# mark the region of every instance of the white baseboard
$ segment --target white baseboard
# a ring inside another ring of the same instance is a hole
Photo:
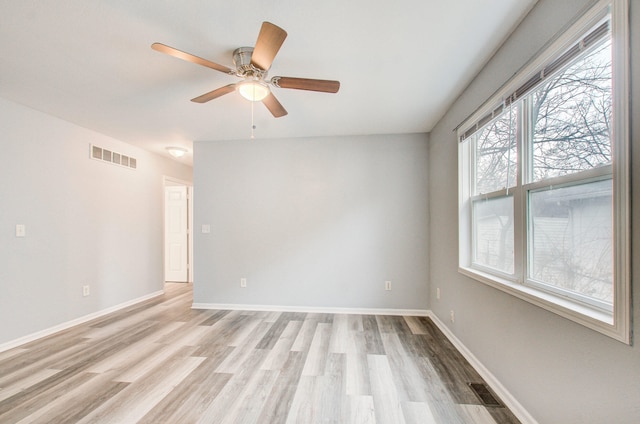
[[[0,344],[0,352],[8,350],[30,342],[56,333],[84,323],[122,309],[158,296],[164,294],[163,290],[155,292],[108,308],[107,308],[52,327],[25,336],[2,344]]]
[[[495,392],[516,417],[524,424],[539,424],[531,415],[501,383],[450,330],[431,310],[428,315],[449,340],[461,353],[465,358]]]
[[[193,303],[192,309],[236,310],[275,312],[290,312],[313,313],[344,314],[379,315],[410,316],[430,316],[428,310],[414,309],[353,308],[323,307],[295,306],[254,305],[252,304],[227,304],[205,303]]]

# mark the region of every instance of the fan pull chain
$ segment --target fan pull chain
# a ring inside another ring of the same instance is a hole
[[[251,101],[251,139],[255,139],[254,131],[256,127],[254,123],[254,103],[256,102]]]

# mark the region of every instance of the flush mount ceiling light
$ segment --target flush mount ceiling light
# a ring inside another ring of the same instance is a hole
[[[172,156],[176,158],[180,158],[184,156],[188,151],[186,148],[180,147],[167,147],[166,149]]]

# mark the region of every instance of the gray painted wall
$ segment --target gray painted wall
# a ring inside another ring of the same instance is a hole
[[[195,246],[194,303],[266,305],[302,307],[426,309],[428,302],[427,278],[428,274],[427,138],[426,134],[216,142],[196,142],[194,146],[194,196]],[[201,224],[211,225],[211,234],[201,234]],[[392,280],[392,291],[384,291],[384,280]],[[247,278],[247,288],[240,288],[240,278]]]
[[[0,162],[0,345],[113,306],[162,290],[163,284],[163,174],[190,181],[192,168],[5,100],[0,99],[0,133],[2,149]],[[89,142],[137,158],[139,168],[135,171],[89,159]],[[15,224],[25,224],[27,237],[15,238]],[[82,297],[82,286],[89,284],[91,296]]]
[[[457,272],[457,145],[453,129],[488,97],[591,0],[542,0],[472,83],[455,102],[428,138],[424,135],[341,137],[326,139],[263,140],[195,144],[196,231],[204,223],[212,225],[210,234],[195,233],[195,302],[271,305],[420,309],[429,307],[446,323],[450,309],[457,311],[451,330],[541,423],[634,423],[640,420],[640,347],[630,347],[463,276]],[[190,169],[115,140],[0,99],[0,124],[3,150],[0,160],[0,316],[0,344],[153,292],[162,288],[161,175],[190,180]],[[134,173],[87,159],[89,141],[139,158],[140,168]],[[640,51],[640,4],[631,0],[632,52]],[[632,101],[640,101],[640,54],[632,55]],[[640,163],[640,120],[632,119],[633,163]],[[640,296],[634,296],[634,329],[640,329]],[[640,172],[633,170],[633,199],[640,199]],[[27,238],[16,239],[13,232],[17,223],[27,224]],[[92,296],[82,298],[81,285],[91,284]],[[640,243],[640,227],[633,227],[633,245]],[[383,280],[393,280],[393,291],[383,291]],[[640,207],[633,207],[633,222],[640,222]],[[633,263],[640,263],[640,249],[633,250]],[[640,277],[634,276],[633,288],[640,293]],[[249,279],[246,290],[238,286],[241,277]],[[441,300],[428,295],[441,287]]]
[[[487,99],[557,32],[591,2],[587,0],[541,0],[473,82],[455,102],[430,135],[429,163],[430,183],[430,288],[433,294],[439,286],[443,294],[440,301],[431,296],[431,308],[540,423],[640,423],[640,345],[630,347],[551,313],[465,277],[457,272],[458,245],[457,192],[434,182],[441,180],[457,181],[457,143],[453,129]],[[636,107],[640,99],[640,1],[631,0],[632,101]],[[633,170],[633,222],[640,222],[640,173],[637,167]],[[640,121],[636,112],[632,112],[633,163],[640,163]],[[635,334],[640,333],[640,296],[636,295],[634,302]],[[636,247],[640,241],[640,227],[633,226],[633,242]],[[640,274],[636,273],[632,283],[636,293],[640,292]],[[640,264],[640,249],[634,249],[633,264]],[[456,314],[455,324],[449,323],[448,316],[452,308]]]

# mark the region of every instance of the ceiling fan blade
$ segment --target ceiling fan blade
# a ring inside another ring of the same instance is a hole
[[[287,36],[287,33],[281,28],[269,22],[263,22],[258,38],[251,57],[251,64],[256,67],[263,70],[268,70],[271,66],[272,62]]]
[[[340,87],[340,82],[331,80],[307,79],[303,78],[281,77],[275,77],[270,80],[275,86],[283,88],[304,90],[331,93],[337,93]]]
[[[182,51],[166,45],[157,42],[152,44],[152,49],[175,57],[180,59],[204,66],[225,73],[235,75],[235,71],[225,66],[216,63]]]
[[[267,107],[274,117],[278,118],[287,115],[288,113],[281,104],[272,93],[271,93],[262,100],[263,104]]]
[[[235,91],[236,84],[229,84],[229,85],[221,87],[217,89],[192,99],[191,98],[191,102],[204,103]]]

